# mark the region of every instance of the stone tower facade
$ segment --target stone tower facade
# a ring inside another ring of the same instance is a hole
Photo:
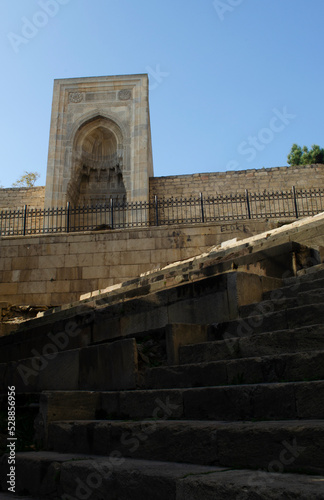
[[[153,167],[150,124],[148,86],[148,75],[137,75],[96,77],[55,80],[54,87],[45,196],[45,207],[62,207],[69,201],[72,206],[85,205],[94,205],[108,203],[112,199],[117,202],[149,201],[149,178],[153,176]]]

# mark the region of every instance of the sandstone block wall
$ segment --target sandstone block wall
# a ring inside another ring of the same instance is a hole
[[[150,179],[150,200],[156,195],[160,198],[187,198],[193,196],[197,197],[200,192],[206,197],[218,194],[225,194],[244,193],[245,188],[252,192],[261,193],[265,191],[274,191],[289,190],[294,186],[299,189],[324,188],[324,165],[318,164],[306,166],[296,166],[254,169],[249,170],[205,173],[162,177],[155,177]]]
[[[199,255],[215,245],[235,237],[242,239],[276,227],[276,221],[255,221],[251,220],[237,223],[202,224],[138,229],[20,237],[0,238],[0,301],[23,305],[59,305],[78,300],[81,294],[95,290],[102,289],[114,284],[138,277],[142,273],[155,269],[176,261]]]
[[[220,194],[230,195],[236,193],[243,193],[246,188],[251,192],[290,190],[293,185],[299,189],[324,188],[324,165],[317,164],[308,166],[280,167],[266,169],[203,173],[188,175],[157,177],[150,177],[150,200],[156,195],[160,198],[184,198],[192,196],[197,197],[201,191],[205,197]],[[29,207],[38,208],[44,208],[45,186],[29,188],[12,188],[0,189],[0,210],[12,210],[23,207],[26,203]]]
[[[23,188],[10,188],[0,189],[0,211],[5,210],[15,210],[23,208],[25,204],[33,208],[44,208],[45,186],[39,186],[41,187]]]

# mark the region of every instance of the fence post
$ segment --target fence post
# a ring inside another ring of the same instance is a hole
[[[250,204],[248,191],[249,190],[245,189],[246,200],[248,213],[248,218],[251,219],[251,215]]]
[[[203,199],[203,195],[201,191],[200,194],[200,199],[201,209],[202,219],[202,223],[206,222],[205,221],[204,210]]]
[[[67,204],[66,219],[66,232],[69,233],[70,229],[70,203],[68,200]]]
[[[111,229],[114,229],[114,211],[113,198],[110,199],[111,216]]]
[[[298,217],[298,208],[297,204],[296,191],[295,186],[292,186],[293,197],[294,201],[295,213],[297,219]]]
[[[27,205],[24,206],[24,210],[23,227],[23,234],[25,237],[26,233],[26,229],[27,215]]]
[[[155,218],[156,226],[160,225],[159,224],[158,209],[158,199],[156,194],[154,198],[155,208]]]

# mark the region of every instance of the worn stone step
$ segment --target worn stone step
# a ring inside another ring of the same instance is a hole
[[[71,350],[59,351],[57,346],[49,344],[45,355],[36,353],[34,357],[6,364],[0,363],[0,391],[5,392],[8,386],[15,386],[17,392],[24,393],[34,393],[46,390],[88,390],[114,390],[135,388],[137,381],[137,349],[135,339],[124,339],[118,341]]]
[[[139,422],[127,421],[122,422],[106,421],[55,422],[50,424],[48,432],[48,450],[64,453],[73,452],[106,456],[116,452],[122,457],[150,460],[172,461],[212,466],[248,468],[253,469],[265,468],[273,460],[281,460],[283,468],[282,472],[296,471],[320,474],[324,474],[324,420],[258,422],[180,421],[143,420]]]
[[[320,273],[319,277],[316,275],[311,277],[311,275],[299,276],[293,278],[289,278],[289,281],[284,281],[285,285],[275,290],[267,291],[263,293],[263,299],[265,300],[283,298],[288,298],[293,297],[297,294],[301,292],[305,292],[324,287],[324,273]]]
[[[190,500],[286,500],[324,500],[323,484],[323,480],[322,476],[309,476],[293,474],[277,474],[272,471],[276,464],[276,461],[270,463],[267,469],[254,472],[250,472],[246,470],[226,471],[219,474],[209,474],[202,477],[189,477],[181,483],[177,491],[181,492],[179,499]]]
[[[246,336],[229,338],[225,340],[204,342],[190,345],[184,345],[179,347],[179,364],[185,364],[251,357],[256,355],[263,356],[285,353],[303,352],[324,349],[324,326],[322,324],[303,327],[292,330],[280,330]]]
[[[290,382],[308,380],[324,380],[324,351],[312,351],[303,353],[293,353],[269,356],[243,358],[239,359],[163,367],[150,368],[145,371],[142,387],[148,389],[201,387],[221,385],[252,384],[271,382]]]
[[[297,272],[297,276],[284,278],[282,282],[286,285],[292,284],[294,283],[296,279],[301,281],[302,282],[310,281],[316,279],[324,278],[324,263],[319,263],[321,264],[317,264],[310,267],[306,267],[302,269]]]
[[[89,500],[108,499],[112,498],[120,500],[214,500],[246,500],[252,498],[263,500],[323,500],[323,475],[282,474],[280,458],[269,463],[264,471],[236,470],[222,468],[165,462],[138,460],[132,459],[78,455],[67,455],[49,452],[17,454],[17,472],[24,470],[24,474],[19,473],[18,491],[28,491],[36,498],[43,498],[56,500],[81,498]]]
[[[168,271],[172,276],[172,284],[168,286],[163,285],[161,289],[155,290],[153,285],[143,285],[142,293],[121,293],[117,302],[108,295],[87,303],[74,304],[70,309],[67,304],[64,310],[25,322],[13,335],[0,338],[0,362],[12,361],[31,357],[35,350],[42,354],[49,344],[56,346],[61,350],[81,348],[92,343],[114,340],[139,333],[163,328],[169,323],[182,323],[205,324],[236,317],[239,305],[258,300],[264,291],[281,285],[280,279],[256,275],[244,272],[232,271],[232,264],[230,259],[225,270],[222,263],[219,270],[222,274],[209,275],[210,268],[193,271],[191,278],[186,270],[186,282],[182,282],[182,274],[176,277],[173,270]],[[281,249],[277,247],[275,254],[281,259]],[[295,244],[287,246],[292,250]],[[216,258],[216,268],[220,264]],[[251,255],[247,255],[250,262]],[[266,257],[262,254],[262,260]]]
[[[319,419],[324,417],[324,381],[306,382],[258,384],[181,389],[144,390],[96,393],[90,392],[53,392],[43,393],[41,397],[41,413],[43,417],[43,428],[50,422],[60,420],[90,420],[107,418],[112,419],[147,419],[151,418],[168,419],[220,420],[277,419]]]
[[[298,307],[304,305],[308,305],[320,303],[324,303],[324,288],[318,288],[316,289],[299,293],[294,297],[289,298],[285,297],[277,299],[263,301],[252,304],[241,306],[239,310],[239,315],[241,318],[245,318],[249,316],[254,316],[266,313],[269,313],[285,309],[289,309]]]
[[[309,304],[273,312],[261,314],[212,325],[209,336],[211,340],[222,340],[234,337],[248,336],[254,334],[271,332],[279,330],[291,330],[297,328],[313,325],[321,324],[324,320],[324,302],[314,304]]]
[[[184,500],[184,496],[177,496],[177,483],[188,477],[222,472],[223,468],[186,464],[153,462],[142,460],[127,459],[115,451],[106,457],[71,454],[63,454],[48,452],[16,453],[16,491],[23,494],[27,492],[34,498],[61,500],[83,499],[96,500],[100,499],[137,500],[151,499],[164,500]],[[4,460],[1,462],[1,485],[5,488],[4,474],[7,468]]]

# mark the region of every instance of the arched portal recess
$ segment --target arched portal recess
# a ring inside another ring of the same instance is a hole
[[[126,189],[123,177],[123,138],[121,130],[116,123],[109,119],[99,116],[83,124],[78,130],[75,135],[73,143],[72,160],[72,176],[68,185],[68,200],[75,206],[91,206],[108,204],[112,198],[116,203],[122,203],[126,202]]]

